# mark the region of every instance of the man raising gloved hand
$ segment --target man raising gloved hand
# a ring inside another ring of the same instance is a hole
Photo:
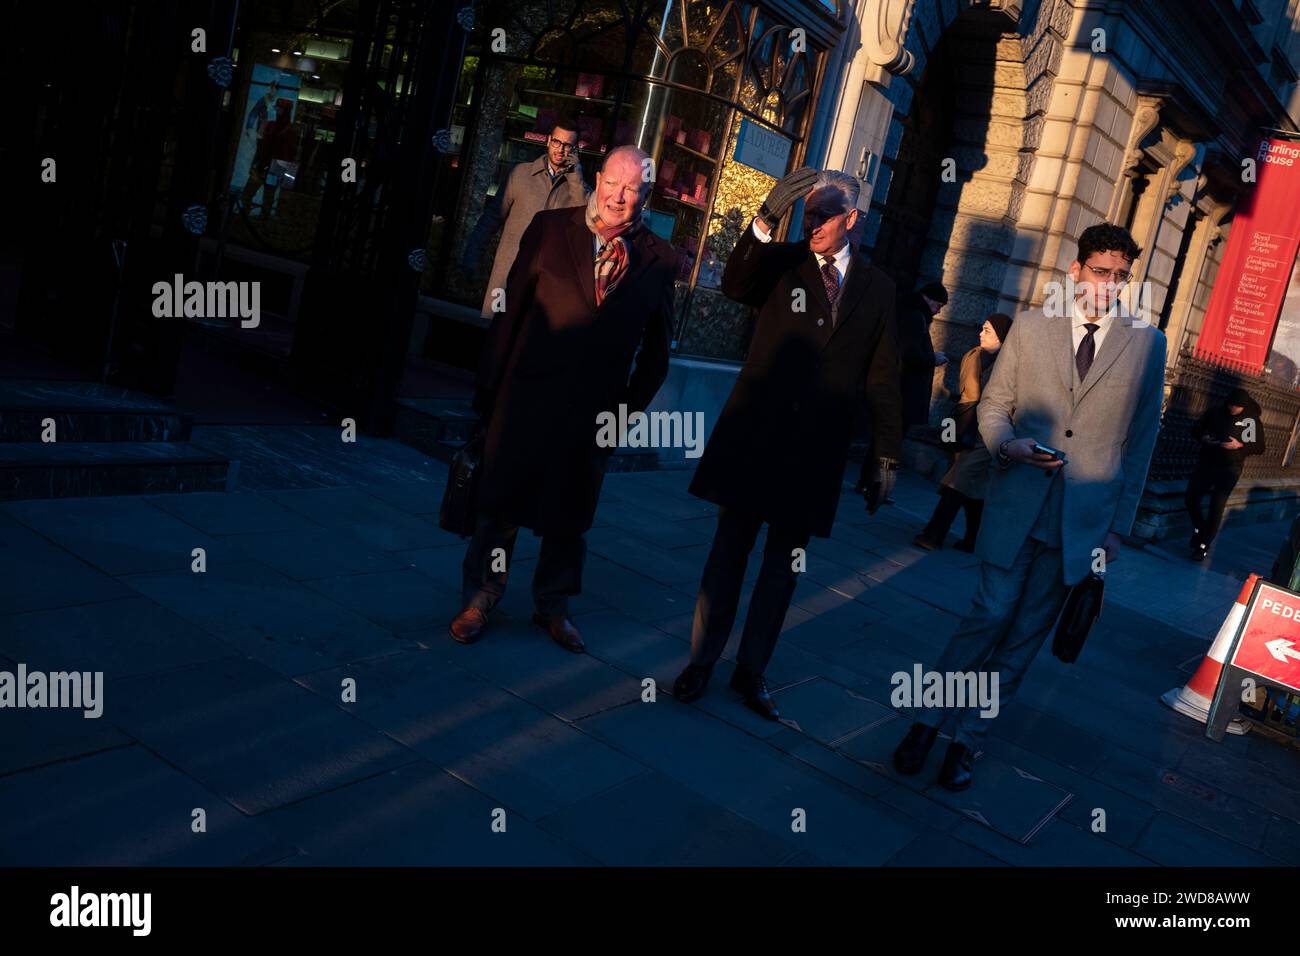
[[[782,178],[773,188],[761,206],[756,218],[756,226],[766,235],[778,227],[782,218],[793,204],[808,193],[817,179],[818,172],[808,167],[801,167]]]
[[[772,720],[779,716],[763,677],[793,594],[810,537],[829,537],[840,497],[857,403],[864,396],[876,425],[876,451],[883,458],[877,494],[882,501],[894,476],[888,465],[899,457],[901,445],[899,366],[893,310],[895,291],[892,281],[854,250],[848,239],[858,217],[859,181],[844,172],[801,169],[784,176],[767,195],[751,228],[744,230],[727,262],[720,286],[724,294],[757,310],[749,354],[700,460],[689,491],[720,506],[717,531],[704,569],[694,619],[690,661],[674,685],[674,697],[687,702],[701,696],[734,624],[747,557],[764,522],[768,527],[762,565],[750,604],[732,683],[750,708]],[[775,242],[770,233],[798,199],[804,199],[801,240]]]

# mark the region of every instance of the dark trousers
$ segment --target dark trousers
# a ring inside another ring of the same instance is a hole
[[[1207,545],[1211,543],[1218,532],[1227,500],[1240,476],[1240,470],[1198,463],[1191,474],[1185,496],[1185,506],[1195,528],[1197,540]],[[1208,513],[1202,512],[1202,499],[1208,494],[1210,499]]]
[[[957,514],[964,509],[966,520],[966,529],[963,541],[973,546],[977,537],[983,508],[983,500],[972,498],[948,486],[940,486],[940,499],[923,533],[925,538],[938,544],[942,544]]]
[[[723,652],[736,617],[746,566],[763,522],[761,518],[723,507],[719,510],[717,531],[703,572],[692,629],[691,664],[712,667]],[[755,676],[763,673],[775,648],[797,581],[792,550],[807,547],[810,534],[769,526],[759,576],[751,598],[736,662]]]
[[[477,607],[487,613],[504,597],[513,548],[519,531],[517,526],[497,517],[480,514],[463,563],[463,607]],[[534,606],[537,613],[547,617],[567,614],[567,599],[580,593],[582,570],[586,554],[586,544],[584,535],[569,536],[549,534],[542,537],[539,556],[532,583]]]

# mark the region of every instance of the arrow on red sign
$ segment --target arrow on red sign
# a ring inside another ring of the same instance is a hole
[[[1293,642],[1280,638],[1265,643],[1266,648],[1274,658],[1285,663],[1288,657],[1300,660],[1300,652],[1295,649]]]

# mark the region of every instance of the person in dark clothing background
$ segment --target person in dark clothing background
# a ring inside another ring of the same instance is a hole
[[[901,369],[900,384],[902,418],[901,429],[905,437],[909,426],[927,424],[935,369],[947,363],[947,355],[934,350],[930,334],[932,318],[948,303],[948,293],[940,283],[931,282],[911,294],[900,297],[895,310],[897,338]],[[876,457],[874,450],[875,438],[873,434],[855,489],[856,493],[864,493],[870,481],[870,472]]]
[[[1243,387],[1232,390],[1224,402],[1212,406],[1193,426],[1192,433],[1199,443],[1198,461],[1189,479],[1185,502],[1194,530],[1190,543],[1191,558],[1196,561],[1203,560],[1219,529],[1227,500],[1239,478],[1247,457],[1263,453],[1265,445],[1260,406]],[[1208,514],[1202,511],[1202,500],[1208,494],[1210,499]]]
[[[934,350],[930,332],[932,319],[948,303],[948,293],[942,284],[931,282],[903,300],[897,310],[899,352],[901,361],[901,390],[904,434],[911,425],[925,425],[928,421],[935,369],[948,363],[945,354]]]
[[[959,511],[965,510],[966,525],[964,538],[956,546],[958,550],[973,554],[992,460],[979,433],[976,410],[980,398],[992,372],[996,356],[1012,324],[1012,317],[1003,313],[992,313],[981,326],[979,343],[963,356],[960,368],[960,400],[953,410],[958,448],[951,466],[940,482],[940,498],[926,527],[912,542],[926,551],[942,548],[948,530]]]

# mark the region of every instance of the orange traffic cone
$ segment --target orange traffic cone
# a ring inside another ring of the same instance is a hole
[[[1220,628],[1207,654],[1185,687],[1172,689],[1160,698],[1163,702],[1178,712],[1204,723],[1208,721],[1209,711],[1233,637],[1244,616],[1246,606],[1259,575],[1252,573],[1247,578],[1234,604]],[[1247,733],[1251,726],[1245,718],[1238,716],[1233,718],[1228,727],[1228,732],[1239,735]]]

